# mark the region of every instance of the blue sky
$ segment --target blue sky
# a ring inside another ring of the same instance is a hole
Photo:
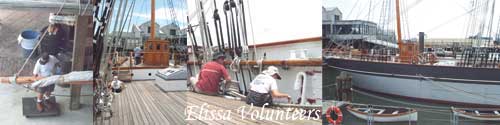
[[[151,10],[151,0],[136,0],[134,12],[132,12],[132,18],[131,23],[137,25],[139,25],[145,22],[150,20]],[[175,20],[171,18],[171,17],[168,0],[155,0],[155,12],[156,17],[155,21],[161,26],[163,26],[171,23]],[[176,13],[177,20],[174,21],[182,28],[186,26],[186,21],[185,23],[187,11],[186,0],[171,0],[173,3],[174,8]],[[113,30],[113,27],[116,20],[116,16],[118,8],[120,2],[125,2],[125,0],[117,0],[115,7],[114,11],[115,10],[109,31]],[[133,0],[129,0],[128,5],[130,6]],[[125,29],[125,31],[129,31],[131,29]]]

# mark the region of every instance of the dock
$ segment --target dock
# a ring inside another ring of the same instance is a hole
[[[312,118],[309,120],[254,120],[250,119],[250,112],[256,110],[261,110],[261,107],[256,107],[252,108],[243,101],[228,99],[217,96],[211,96],[199,94],[192,92],[164,92],[157,87],[153,81],[134,81],[130,83],[126,83],[126,89],[118,95],[114,97],[112,105],[113,117],[108,119],[99,117],[93,123],[97,125],[119,125],[142,124],[223,124],[320,124],[322,120],[313,120]],[[199,117],[200,108],[193,108],[194,114],[190,116],[192,120],[186,120],[187,118],[185,111],[188,106],[200,106],[205,104],[205,110],[223,110],[225,111],[230,110],[230,120],[203,120],[204,118]],[[240,109],[244,105],[249,112],[243,114],[247,117],[242,119]],[[272,108],[265,108],[263,112],[272,111],[277,111],[280,109]]]

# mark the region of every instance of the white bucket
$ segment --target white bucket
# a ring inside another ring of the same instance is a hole
[[[38,32],[31,30],[25,30],[20,34],[18,38],[18,42],[21,46],[22,48],[26,50],[30,50],[34,49],[37,42],[38,42],[39,32]]]

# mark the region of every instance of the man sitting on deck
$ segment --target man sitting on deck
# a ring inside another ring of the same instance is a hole
[[[113,76],[113,79],[111,83],[112,84],[109,84],[108,88],[112,89],[111,90],[111,92],[116,93],[121,93],[121,92],[124,88],[123,82],[118,79],[118,72],[114,71],[112,72]]]
[[[250,84],[250,91],[247,97],[246,103],[248,104],[252,104],[255,106],[262,106],[268,103],[268,105],[272,105],[272,99],[275,98],[287,98],[289,102],[291,98],[288,94],[285,94],[278,91],[277,83],[276,79],[282,80],[281,79],[281,77],[279,73],[277,68],[273,66],[270,66],[260,74],[256,76],[256,77]]]
[[[225,55],[222,53],[215,53],[213,57],[213,61],[207,63],[203,65],[202,69],[199,74],[198,78],[192,77],[190,79],[192,86],[193,87],[195,92],[210,95],[218,95],[218,91],[220,87],[219,84],[220,82],[223,77],[226,82],[222,84],[226,84],[225,87],[229,87],[229,82],[230,84],[231,79],[227,70],[224,66]]]
[[[52,76],[54,74],[54,70],[59,64],[59,60],[55,57],[45,52],[43,53],[42,53],[41,57],[36,63],[34,68],[33,75],[38,78],[43,78]],[[36,106],[38,111],[41,112],[44,110],[42,104],[43,102],[47,103],[51,103],[47,101],[50,99],[51,94],[54,90],[55,86],[55,84],[53,84],[48,86],[42,87],[38,87],[36,88],[37,96],[37,104]],[[44,104],[50,109],[49,105],[51,104]]]

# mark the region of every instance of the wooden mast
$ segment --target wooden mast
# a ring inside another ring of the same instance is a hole
[[[169,57],[170,53],[169,50],[169,46],[170,42],[167,40],[156,39],[155,37],[156,33],[155,12],[155,0],[151,0],[151,19],[150,36],[148,40],[146,42],[144,48],[145,48],[144,55],[144,64],[150,66],[167,66],[168,68],[169,62]]]
[[[150,39],[153,40],[155,39],[155,0],[151,0],[151,26],[150,31],[151,29],[151,34]]]
[[[400,0],[396,0],[395,2],[396,6],[396,14],[397,32],[397,36],[399,52],[399,56],[400,62],[410,63],[414,63],[418,61],[418,58],[415,58],[418,54],[416,50],[418,48],[415,43],[403,43],[402,39],[401,26],[400,7]]]
[[[400,13],[399,0],[396,0],[395,5],[396,3],[396,14],[397,30],[397,36],[398,48],[400,49],[400,53],[401,55],[402,48],[401,31],[401,26],[400,17]]]

